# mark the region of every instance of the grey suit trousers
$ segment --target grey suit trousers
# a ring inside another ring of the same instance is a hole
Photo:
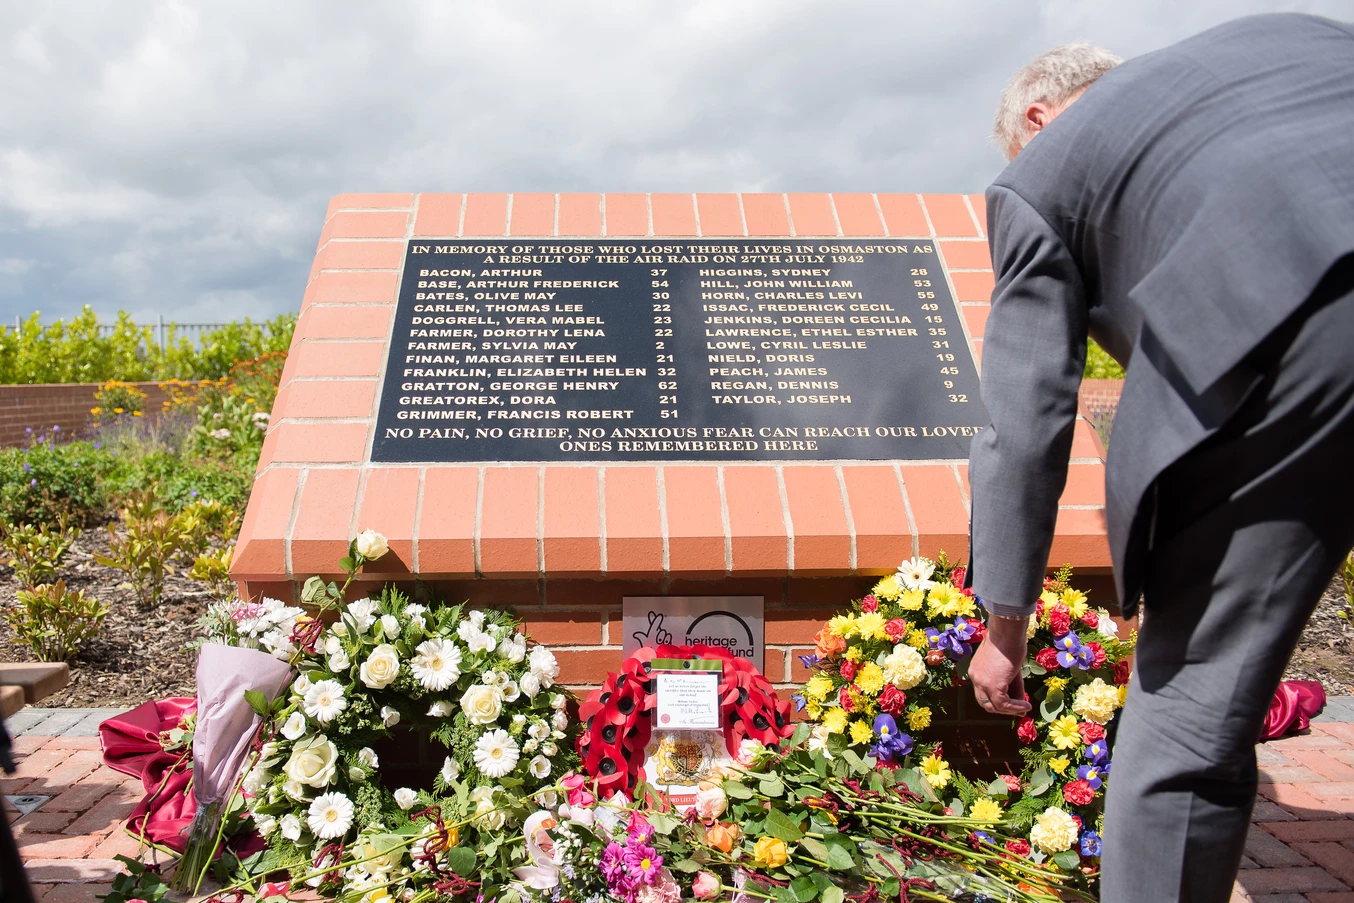
[[[1354,279],[1343,284],[1315,297],[1253,355],[1250,362],[1263,375],[1232,417],[1218,431],[1168,469],[1157,482],[1157,505],[1143,597],[1145,614],[1131,687],[1115,738],[1104,835],[1103,903],[1226,903],[1243,851],[1257,784],[1255,746],[1271,698],[1308,617],[1354,539]]]

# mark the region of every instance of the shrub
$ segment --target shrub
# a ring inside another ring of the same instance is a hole
[[[1125,377],[1125,371],[1115,360],[1096,343],[1092,340],[1088,340],[1088,349],[1084,373],[1084,378],[1098,378],[1121,379]]]
[[[188,459],[165,451],[156,451],[137,459],[130,457],[121,461],[109,480],[109,488],[116,496],[125,498],[142,486],[157,484],[161,507],[170,511],[177,511],[199,500],[219,502],[237,511],[245,507],[252,482],[255,461],[239,468],[228,462],[218,462]]]
[[[104,481],[112,468],[111,459],[91,443],[74,442],[60,445],[38,444],[25,449],[0,449],[0,519],[9,524],[25,523],[56,528],[66,520],[72,524],[87,524],[106,515],[109,501]]]
[[[234,547],[233,543],[218,550],[209,551],[197,556],[188,574],[190,578],[207,584],[209,589],[219,598],[223,600],[232,598],[234,594],[233,586],[229,574],[229,568],[233,557]]]
[[[16,635],[15,642],[26,643],[40,661],[69,661],[75,656],[84,642],[97,634],[109,610],[93,597],[87,597],[82,590],[68,590],[64,581],[59,580],[52,584],[44,584],[18,591],[16,604],[5,611],[6,619]]]
[[[102,384],[95,396],[95,406],[90,413],[101,418],[113,418],[120,417],[124,414],[138,416],[144,412],[144,406],[147,394],[133,384],[116,380],[110,380]]]
[[[109,525],[110,554],[96,557],[97,563],[123,571],[129,579],[122,587],[134,589],[140,606],[147,608],[157,605],[162,597],[164,578],[174,573],[172,562],[175,554],[196,547],[200,522],[194,512],[186,510],[173,514],[156,509],[157,500],[153,489],[133,501],[133,506],[124,511],[124,531],[119,534],[114,523]]]
[[[25,586],[33,586],[47,581],[54,577],[64,558],[78,534],[76,530],[63,526],[55,529],[23,523],[5,530],[0,538],[0,542],[10,557],[9,564],[14,570],[16,578]]]

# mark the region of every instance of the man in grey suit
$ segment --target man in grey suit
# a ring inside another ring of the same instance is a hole
[[[1106,903],[1227,900],[1243,848],[1258,778],[1254,750],[1262,719],[1302,628],[1354,536],[1354,27],[1308,16],[1278,15],[1238,20],[1127,63],[1083,44],[1053,50],[1016,75],[1003,96],[997,135],[1013,161],[986,192],[996,284],[984,345],[982,384],[991,423],[972,443],[972,585],[993,617],[969,673],[979,702],[990,711],[1017,715],[1027,710],[1019,669],[1026,655],[1025,627],[1044,577],[1066,471],[1088,333],[1128,368],[1106,467],[1107,519],[1118,590],[1127,615],[1142,596],[1145,612],[1133,684],[1120,718],[1104,834],[1103,897]]]

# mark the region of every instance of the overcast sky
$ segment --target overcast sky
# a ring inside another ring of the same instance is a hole
[[[297,309],[329,196],[353,191],[783,191],[974,192],[983,190],[1003,164],[987,137],[996,96],[1009,73],[1049,45],[1083,38],[1135,56],[1242,14],[1294,9],[1354,20],[1354,0],[897,0],[888,3],[721,0],[714,2],[295,2],[44,2],[0,7],[0,318],[40,311],[47,321],[91,305],[103,316],[125,308],[145,323],[162,314],[183,323],[266,316]]]

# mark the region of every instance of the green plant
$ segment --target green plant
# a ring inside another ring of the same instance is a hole
[[[68,590],[63,579],[51,584],[43,584],[17,592],[15,605],[5,611],[5,615],[16,636],[15,642],[26,643],[40,661],[70,661],[85,641],[97,635],[108,609],[94,598],[86,596],[82,590]]]
[[[261,449],[268,423],[269,414],[243,398],[228,394],[209,399],[199,405],[199,419],[189,439],[189,449],[191,453],[208,460],[232,460],[256,462]]]
[[[141,606],[147,608],[155,606],[161,599],[165,577],[174,574],[172,560],[178,552],[193,548],[196,541],[194,535],[198,528],[196,516],[190,512],[173,514],[163,511],[148,512],[148,503],[142,500],[140,510],[124,510],[124,532],[119,533],[115,524],[109,524],[110,554],[96,557],[97,563],[123,571],[129,579],[121,586],[133,589]]]
[[[96,416],[109,417],[117,417],[125,414],[139,416],[144,412],[144,404],[147,397],[146,393],[133,384],[116,380],[110,380],[102,384],[95,396],[95,408],[90,411]]]
[[[134,858],[122,854],[114,857],[123,863],[125,873],[119,874],[113,879],[109,893],[100,895],[98,899],[105,903],[132,903],[137,900],[146,903],[155,903],[164,899],[170,889],[160,877],[156,866],[149,866]]]
[[[20,583],[26,586],[33,586],[50,580],[56,573],[77,535],[77,531],[64,525],[52,529],[44,525],[22,524],[5,529],[0,537],[0,544],[10,556],[9,563]]]
[[[223,601],[233,596],[233,583],[228,572],[233,557],[234,543],[217,550],[210,550],[196,557],[188,574],[190,578],[207,584],[210,590]]]
[[[1125,370],[1107,352],[1092,340],[1088,340],[1088,345],[1084,376],[1086,378],[1121,379],[1125,378]]]
[[[1344,592],[1346,600],[1345,607],[1338,614],[1348,622],[1354,612],[1354,551],[1350,551],[1342,565],[1340,571],[1344,585]]]
[[[92,443],[80,442],[52,445],[44,441],[24,449],[0,449],[0,520],[12,524],[27,523],[54,527],[66,520],[73,524],[85,524],[103,517],[109,508],[105,479],[114,466],[113,459]]]

